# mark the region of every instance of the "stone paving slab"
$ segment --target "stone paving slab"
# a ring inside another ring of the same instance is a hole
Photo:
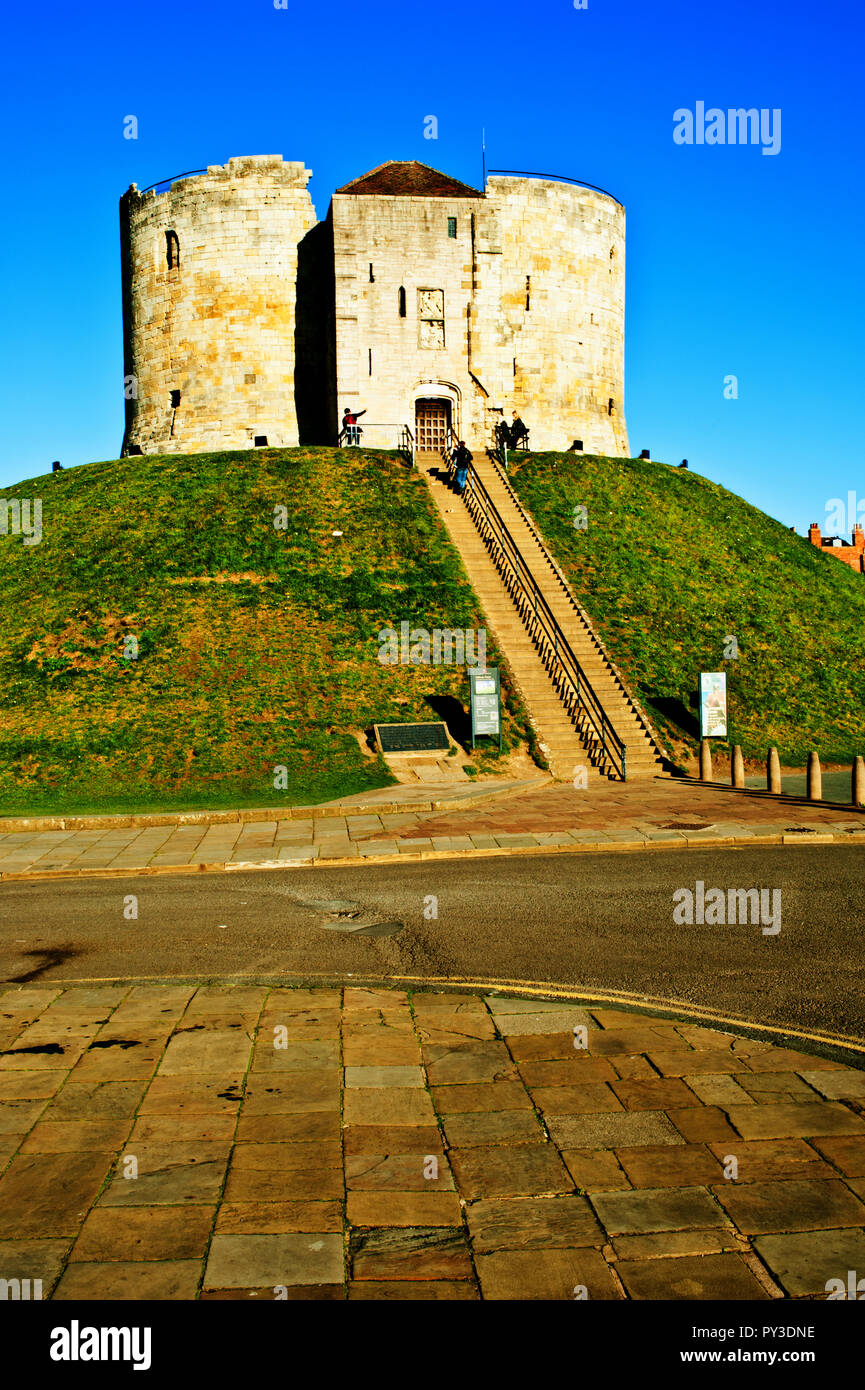
[[[60,818],[34,820],[32,829],[4,831],[0,820],[0,879],[39,876],[117,875],[133,870],[157,873],[280,868],[507,854],[654,851],[703,845],[857,843],[865,837],[865,809],[850,807],[846,817],[838,806],[800,801],[665,776],[626,784],[602,782],[582,791],[541,778],[465,790],[444,810],[434,810],[432,802],[405,795],[400,804],[368,804],[361,800],[277,811],[176,813],[145,829],[112,829],[111,817],[97,818],[103,828],[83,828],[88,818],[70,818],[71,829],[37,828]]]
[[[238,985],[7,986],[0,989],[0,1278],[41,1279],[44,1297],[58,1299],[513,1300],[590,1298],[748,1300],[825,1297],[865,1265],[865,1069],[700,1025],[611,1007],[493,995],[380,988],[278,988]],[[132,1075],[104,1063],[141,1054]],[[574,1056],[573,1028],[585,1027],[588,1046]],[[24,1052],[35,1037],[48,1052]]]

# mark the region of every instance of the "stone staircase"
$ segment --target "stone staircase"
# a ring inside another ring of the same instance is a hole
[[[592,766],[590,751],[564,701],[548,665],[464,501],[451,490],[443,461],[438,454],[418,454],[416,461],[479,598],[489,626],[509,663],[554,778],[571,781],[578,777],[590,784],[604,775]],[[627,777],[629,781],[662,773],[661,754],[647,720],[638,709],[537,531],[496,464],[476,449],[474,467],[597,696],[608,718],[627,749]]]

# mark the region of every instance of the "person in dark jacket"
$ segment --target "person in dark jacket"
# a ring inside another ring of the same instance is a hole
[[[518,415],[514,414],[514,418],[509,430],[510,438],[509,442],[511,448],[516,448],[522,440],[528,438],[528,431],[524,423]]]
[[[473,457],[462,439],[460,440],[453,457],[453,462],[455,470],[456,489],[461,494],[463,493],[467,482],[468,469]]]

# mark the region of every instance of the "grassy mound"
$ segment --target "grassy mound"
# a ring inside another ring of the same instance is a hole
[[[746,757],[763,758],[769,744],[776,743],[784,762],[797,766],[815,748],[824,762],[845,762],[865,751],[865,578],[720,486],[696,474],[654,462],[547,453],[511,457],[510,478],[635,694],[677,751],[695,749],[700,738],[695,695],[700,671],[726,671],[731,741],[742,745]],[[575,527],[576,506],[587,508],[587,528]]]
[[[41,477],[4,490],[4,498],[42,499],[43,540],[27,547],[20,535],[0,535],[0,814],[311,803],[393,783],[384,761],[365,750],[363,734],[375,722],[437,719],[441,699],[469,700],[465,667],[380,664],[379,630],[409,620],[413,628],[482,629],[480,610],[423,482],[395,453],[323,449],[259,450],[226,453],[131,458]],[[503,670],[506,748],[526,739],[525,719]],[[498,663],[494,644],[487,638],[487,661]]]

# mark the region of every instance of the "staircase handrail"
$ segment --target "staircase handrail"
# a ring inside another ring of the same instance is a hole
[[[485,529],[497,544],[502,558],[532,609],[535,620],[547,641],[547,655],[551,656],[559,674],[570,686],[577,709],[587,722],[599,749],[601,766],[610,764],[615,774],[624,782],[627,777],[627,758],[626,745],[616,731],[556,618],[540,591],[534,578],[487,490],[474,468],[470,464],[463,498],[479,530]],[[449,471],[453,472],[453,466],[447,456]]]
[[[415,439],[412,431],[408,424],[403,424],[400,428],[399,443],[398,447],[402,453],[407,454],[413,467],[415,464]]]
[[[585,628],[596,650],[607,664],[621,688],[623,694],[654,746],[658,756],[662,758],[666,756],[664,746],[654,725],[643,706],[631,689],[627,680],[601,637],[595,629],[590,617],[574,592],[567,577],[546,544],[531,513],[516,491],[499,458],[495,457],[498,478],[537,543],[543,551],[548,564]]]

